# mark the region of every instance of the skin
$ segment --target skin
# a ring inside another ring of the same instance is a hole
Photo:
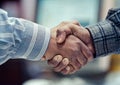
[[[94,50],[93,44],[89,31],[81,26],[80,26],[78,22],[74,21],[73,23],[77,25],[76,27],[74,27],[76,26],[72,27],[67,28],[69,27],[65,27],[58,29],[57,30],[58,33],[56,34],[58,34],[57,39],[57,43],[59,44],[64,43],[65,39],[66,41],[67,36],[71,35],[71,34],[77,37],[83,42],[85,43],[85,44],[89,49],[92,53],[93,55],[95,53]],[[62,68],[61,72],[60,70],[57,72],[60,72],[64,74],[70,74],[75,72],[79,70],[80,69],[75,69],[69,64],[68,63],[70,61],[67,60],[65,61],[64,60],[64,64],[66,62],[68,64],[63,65],[63,67],[61,67]],[[91,56],[89,56],[85,50],[83,50],[83,54],[87,56],[86,57],[88,61],[88,62],[92,60],[94,58]],[[59,64],[62,64],[63,63],[62,60],[58,62],[56,62],[57,64],[55,65]],[[50,59],[52,60],[47,62],[55,62],[55,60],[54,59]],[[55,71],[57,67],[58,68],[60,69],[61,68],[58,66],[54,67]],[[80,62],[85,61],[82,59],[80,59]],[[80,65],[83,66],[86,64],[84,63],[82,64]],[[57,56],[57,55],[54,57],[60,57],[60,55]],[[64,23],[68,23],[70,22],[66,22]],[[77,27],[78,25],[80,27]],[[54,64],[51,65],[54,66]],[[76,65],[76,66],[80,67],[77,65]],[[63,68],[64,66],[64,69]]]
[[[90,34],[88,31],[89,30],[84,29],[80,26],[78,22],[63,22],[51,30],[51,37],[49,45],[44,57],[43,56],[44,60],[48,60],[48,64],[52,66],[56,72],[60,72],[64,74],[69,74],[73,73],[77,71],[89,61],[93,58],[93,52],[94,54],[93,45],[90,43],[92,42]]]

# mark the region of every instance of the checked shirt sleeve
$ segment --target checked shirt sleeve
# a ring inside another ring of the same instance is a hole
[[[107,19],[94,25],[88,26],[86,27],[89,31],[92,37],[95,50],[96,54],[95,52],[95,57],[103,56],[113,53],[120,53],[120,8],[118,9],[110,9],[106,18]]]

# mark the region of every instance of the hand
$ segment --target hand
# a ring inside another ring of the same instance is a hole
[[[72,34],[77,37],[86,44],[93,54],[95,54],[94,48],[93,45],[92,39],[88,30],[81,26],[80,26],[79,22],[75,21],[72,21],[73,24],[77,24],[73,26],[71,24],[71,27],[64,27],[57,29],[57,43],[59,44],[64,43],[65,40],[67,36],[70,36],[68,35]],[[63,22],[64,24],[67,23],[71,23],[69,22]]]
[[[91,55],[93,54],[90,54],[89,50],[86,45],[82,42],[80,41],[82,40],[80,40],[76,37],[72,35],[69,35],[66,39],[64,43],[59,46],[60,52],[61,55],[69,59],[71,67],[72,65],[73,67],[73,69],[77,70],[81,68],[81,66],[85,65],[87,62],[87,58],[84,56],[87,55],[82,52],[85,51],[86,51],[88,55],[92,56]],[[59,70],[58,71],[59,73]]]
[[[84,53],[82,52],[84,51],[88,52],[89,51],[87,47],[85,46],[83,42],[74,36],[73,35],[69,35],[66,39],[64,43],[61,45],[59,47],[60,51],[59,49],[60,54],[66,57],[65,59],[64,57],[62,61],[61,57],[60,59],[59,56],[57,58],[55,57],[49,61],[48,62],[49,66],[51,64],[53,64],[55,71],[64,73],[65,74],[69,74],[74,72],[78,70],[84,65],[88,62],[87,58],[86,58]],[[91,55],[88,53],[87,53],[87,54]],[[66,68],[66,69],[63,68],[67,67]],[[68,58],[68,60],[66,59],[67,58]],[[60,62],[61,61],[63,62]],[[67,65],[69,66],[66,66]]]
[[[70,23],[62,23],[56,27],[51,30],[51,37],[49,45],[47,50],[45,54],[45,58],[46,60],[50,60],[53,56],[58,55],[58,54],[63,56],[65,59],[65,57],[69,59],[70,63],[70,67],[74,70],[78,70],[82,65],[86,64],[87,61],[86,56],[91,56],[91,57],[93,56],[89,50],[83,42],[82,42],[77,38],[73,36],[72,35],[68,36],[68,40],[67,38],[64,43],[56,43],[56,35],[59,37],[56,32],[57,32],[58,29],[65,28],[69,28],[67,29],[73,28],[78,26],[72,22],[68,22]],[[58,68],[57,71],[60,71]],[[86,52],[86,53],[84,52],[85,50]]]
[[[86,42],[86,44],[92,52],[93,54],[94,52],[93,46],[91,42],[92,42],[90,35],[90,33],[88,31],[88,30],[82,28],[84,27],[80,27],[79,23],[77,22],[72,22],[72,23],[77,25],[72,25],[70,26],[70,22],[65,22],[61,24],[67,24],[65,23],[69,24],[70,27],[68,27],[67,26],[57,29],[58,34],[57,35],[57,41],[59,44],[63,43],[68,35],[73,34],[79,38],[80,39],[84,41],[85,44]],[[74,70],[71,72],[70,70],[71,68],[74,69],[70,66],[65,66],[68,64],[68,60],[67,60],[65,65],[65,62],[66,58],[65,61],[63,58],[64,62],[61,60],[61,63],[62,64],[58,64],[60,65],[53,68],[58,69],[59,69],[60,72],[66,74],[74,72],[76,71]],[[54,66],[53,62],[57,61],[53,59],[56,59],[55,58],[51,59],[49,62],[48,60],[49,64],[53,64],[53,66]],[[89,56],[87,56],[88,61],[92,60],[93,57]],[[59,62],[55,62],[57,63],[60,63],[60,60],[58,58]],[[55,57],[57,57],[56,55]]]
[[[83,56],[85,55],[81,52],[84,50],[87,52],[88,49],[87,48],[84,44],[85,43],[83,43],[76,37],[72,35],[69,35],[66,39],[66,40],[63,45],[62,43],[59,47],[58,45],[59,49],[58,47],[59,51],[60,55],[61,55],[65,56],[62,61],[60,65],[59,63],[59,65],[55,67],[55,71],[60,72],[64,72],[63,68],[67,67],[65,66],[69,64],[69,68],[68,66],[67,69],[70,68],[70,73],[74,71],[76,71],[80,69],[81,67],[81,66],[85,65],[88,61],[86,57]],[[58,62],[62,60],[58,57],[59,58],[52,58],[56,61],[52,62],[51,63],[51,64],[56,65],[56,62]],[[49,63],[50,65],[50,62]],[[69,63],[66,63],[67,62]]]
[[[69,62],[68,58],[63,58],[63,56],[59,55],[57,55],[50,60],[48,60],[48,65],[49,65],[54,68],[54,71],[58,71],[58,69],[61,73],[65,74],[69,74],[68,73],[70,70],[70,68],[68,67],[69,63]],[[67,66],[68,68],[66,68]]]

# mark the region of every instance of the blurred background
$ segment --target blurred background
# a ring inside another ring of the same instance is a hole
[[[10,60],[4,64],[0,66],[0,85],[74,85],[120,85],[120,55],[108,55],[95,60],[89,63],[79,71],[77,73],[70,75],[66,75],[66,76],[59,73],[54,72],[52,68],[50,68],[47,64],[47,62],[35,62],[24,60]],[[95,24],[96,22],[104,20],[106,16],[109,9],[115,7],[120,7],[120,0],[0,0],[0,7],[8,12],[9,17],[15,17],[27,19],[45,26],[49,28],[51,28],[59,24],[60,22],[65,21],[76,20],[78,21],[84,26]]]

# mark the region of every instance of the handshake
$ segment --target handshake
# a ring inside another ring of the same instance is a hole
[[[73,73],[77,71],[83,66],[93,59],[95,53],[91,36],[88,30],[84,28],[76,21],[71,21],[73,22],[63,22],[57,26],[52,29],[51,30],[51,36],[48,47],[44,56],[43,58],[42,56],[42,60],[47,60],[49,65],[51,65],[54,69],[56,72],[60,72],[64,74],[69,74]]]

